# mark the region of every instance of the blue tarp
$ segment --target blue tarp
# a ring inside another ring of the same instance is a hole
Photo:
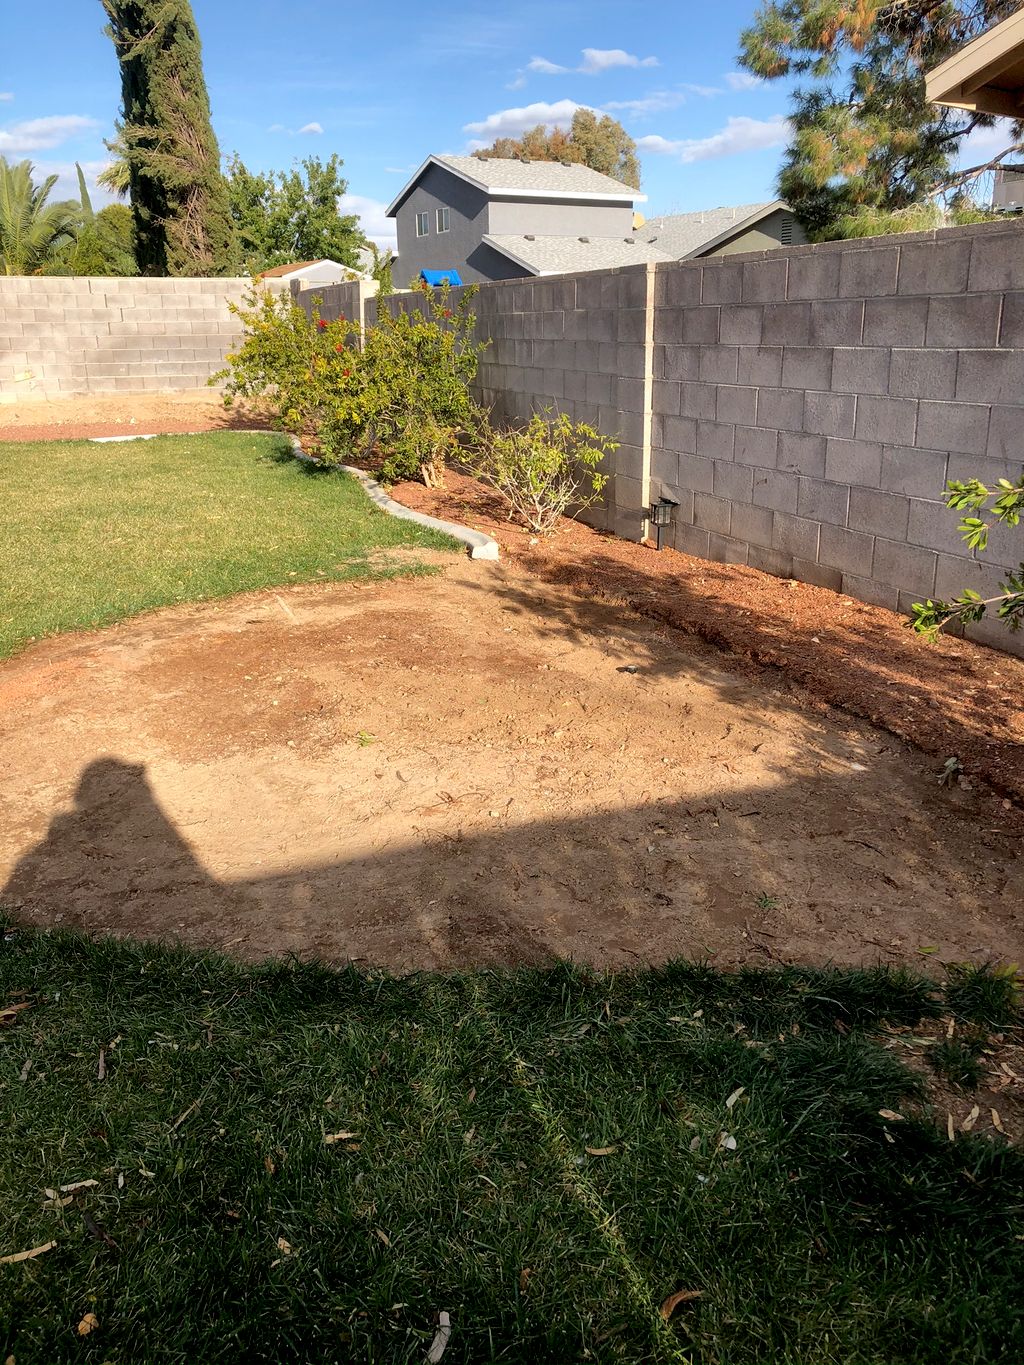
[[[453,269],[436,270],[422,269],[419,278],[427,284],[433,287],[442,285],[446,283],[452,286],[461,286],[463,282],[457,270]]]

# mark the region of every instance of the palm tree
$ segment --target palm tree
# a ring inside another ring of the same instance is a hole
[[[75,202],[47,202],[59,177],[52,175],[36,186],[32,178],[33,167],[30,162],[10,163],[0,156],[0,273],[8,275],[26,275],[40,273],[62,248],[75,239],[81,210]]]

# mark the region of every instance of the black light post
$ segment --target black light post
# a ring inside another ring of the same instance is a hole
[[[673,509],[677,507],[678,503],[662,495],[657,502],[651,504],[649,519],[656,528],[657,534],[656,547],[659,552],[662,548],[662,537],[663,529],[672,524]]]

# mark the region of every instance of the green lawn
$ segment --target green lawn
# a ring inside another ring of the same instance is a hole
[[[0,945],[0,1005],[27,1004],[0,1032],[0,1256],[56,1242],[36,1258],[0,1267],[0,1357],[25,1365],[78,1361],[124,1365],[425,1361],[440,1309],[453,1318],[445,1363],[698,1362],[702,1365],[961,1365],[1024,1360],[1023,1159],[1015,1149],[971,1135],[956,1138],[914,1116],[915,1077],[873,1036],[883,1020],[898,1025],[959,1008],[975,1015],[989,992],[958,988],[943,1001],[926,980],[887,972],[749,971],[731,977],[691,963],[610,979],[573,969],[401,979],[294,964],[254,970],[182,951],[14,931]],[[45,1207],[45,1189],[94,1180],[62,1207]],[[659,1306],[680,1289],[700,1292],[665,1321]],[[99,1326],[79,1337],[87,1313]]]
[[[431,571],[416,561],[388,564],[378,552],[398,547],[457,548],[452,540],[378,512],[350,476],[315,469],[294,459],[284,437],[249,433],[212,433],[99,445],[85,441],[41,443],[0,442],[0,504],[3,508],[3,535],[0,539],[0,658],[8,655],[30,640],[64,630],[102,625],[150,608],[304,581],[339,580]]]

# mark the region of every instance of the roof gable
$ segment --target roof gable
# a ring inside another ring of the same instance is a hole
[[[394,216],[430,166],[436,165],[474,186],[490,197],[562,200],[585,200],[622,204],[646,201],[646,197],[628,185],[581,164],[496,158],[484,160],[470,156],[431,155],[426,159],[388,207],[387,216]]]

